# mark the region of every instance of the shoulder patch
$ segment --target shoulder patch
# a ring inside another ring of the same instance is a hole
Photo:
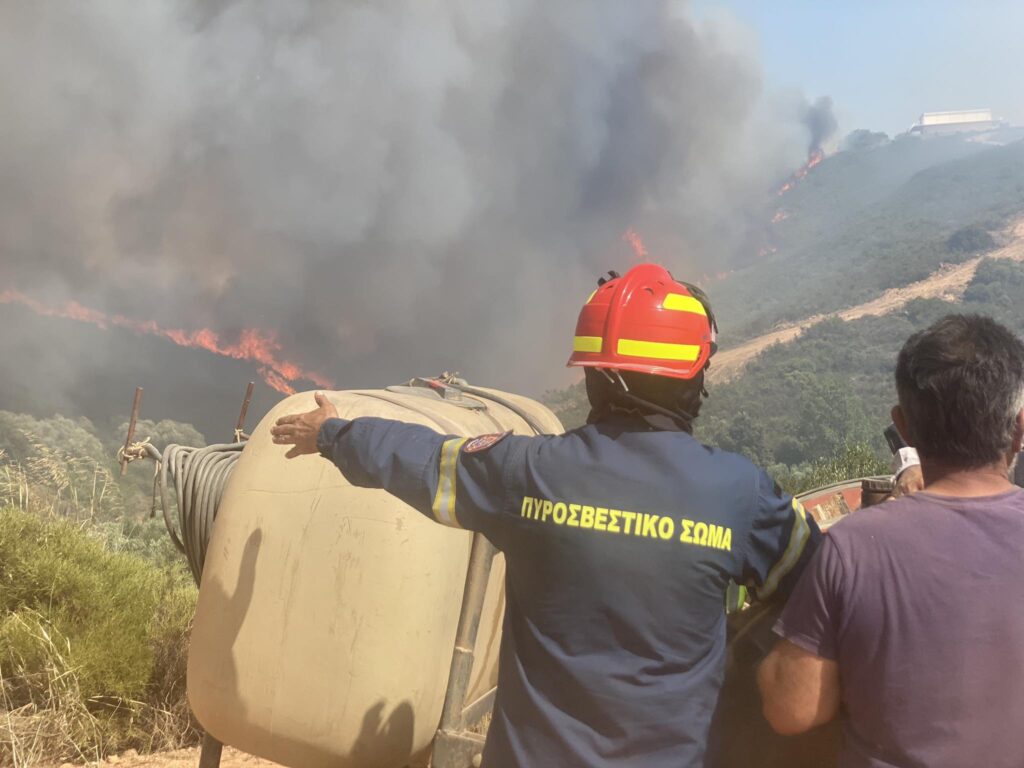
[[[463,450],[466,453],[472,453],[481,452],[492,447],[511,433],[511,431],[484,435],[476,437],[470,440],[464,445]]]

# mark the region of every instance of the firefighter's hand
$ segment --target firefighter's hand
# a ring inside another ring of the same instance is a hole
[[[920,464],[906,468],[897,479],[894,497],[899,497],[909,495],[921,491],[924,487],[924,480]]]
[[[337,409],[323,393],[317,392],[314,397],[319,408],[305,413],[285,416],[278,419],[271,431],[274,444],[293,446],[286,454],[286,458],[294,458],[299,456],[318,453],[317,440],[321,426],[327,419],[338,417]]]

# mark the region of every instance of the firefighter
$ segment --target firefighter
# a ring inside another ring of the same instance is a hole
[[[291,446],[288,457],[318,453],[334,463],[354,486],[383,488],[441,524],[483,533],[507,558],[506,606],[496,701],[483,758],[485,768],[553,766],[634,766],[676,768],[704,765],[707,737],[722,679],[726,645],[725,597],[730,580],[750,586],[760,599],[787,594],[820,541],[818,527],[802,507],[745,458],[700,444],[691,433],[705,393],[704,375],[715,349],[716,324],[706,295],[653,264],[641,264],[624,274],[605,277],[580,312],[569,365],[584,368],[591,413],[586,425],[562,435],[529,437],[501,433],[472,438],[440,434],[426,427],[376,418],[341,419],[325,396],[317,394],[318,410],[279,419],[272,432],[275,443]]]

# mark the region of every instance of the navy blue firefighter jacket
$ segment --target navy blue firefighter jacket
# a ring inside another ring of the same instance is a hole
[[[761,598],[787,593],[819,543],[819,529],[797,501],[780,492],[765,473],[740,456],[703,445],[686,432],[655,427],[641,415],[617,413],[605,420],[556,436],[494,436],[477,440],[442,435],[426,427],[377,418],[330,419],[320,428],[319,447],[353,485],[385,489],[442,524],[482,532],[507,558],[506,604],[495,709],[484,753],[484,768],[598,767],[698,768],[704,764],[706,741],[723,676],[726,637],[725,594],[730,579],[754,587]]]

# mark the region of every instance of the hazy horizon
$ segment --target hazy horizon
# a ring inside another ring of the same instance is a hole
[[[700,19],[731,18],[747,35],[756,57],[761,61],[767,90],[795,90],[809,94],[828,94],[834,101],[841,132],[864,128],[893,135],[907,130],[923,112],[991,108],[995,115],[1021,127],[1024,123],[1024,79],[1020,78],[1020,35],[1024,25],[1024,3],[999,0],[971,3],[960,0],[824,3],[807,0],[693,0],[694,13]]]

